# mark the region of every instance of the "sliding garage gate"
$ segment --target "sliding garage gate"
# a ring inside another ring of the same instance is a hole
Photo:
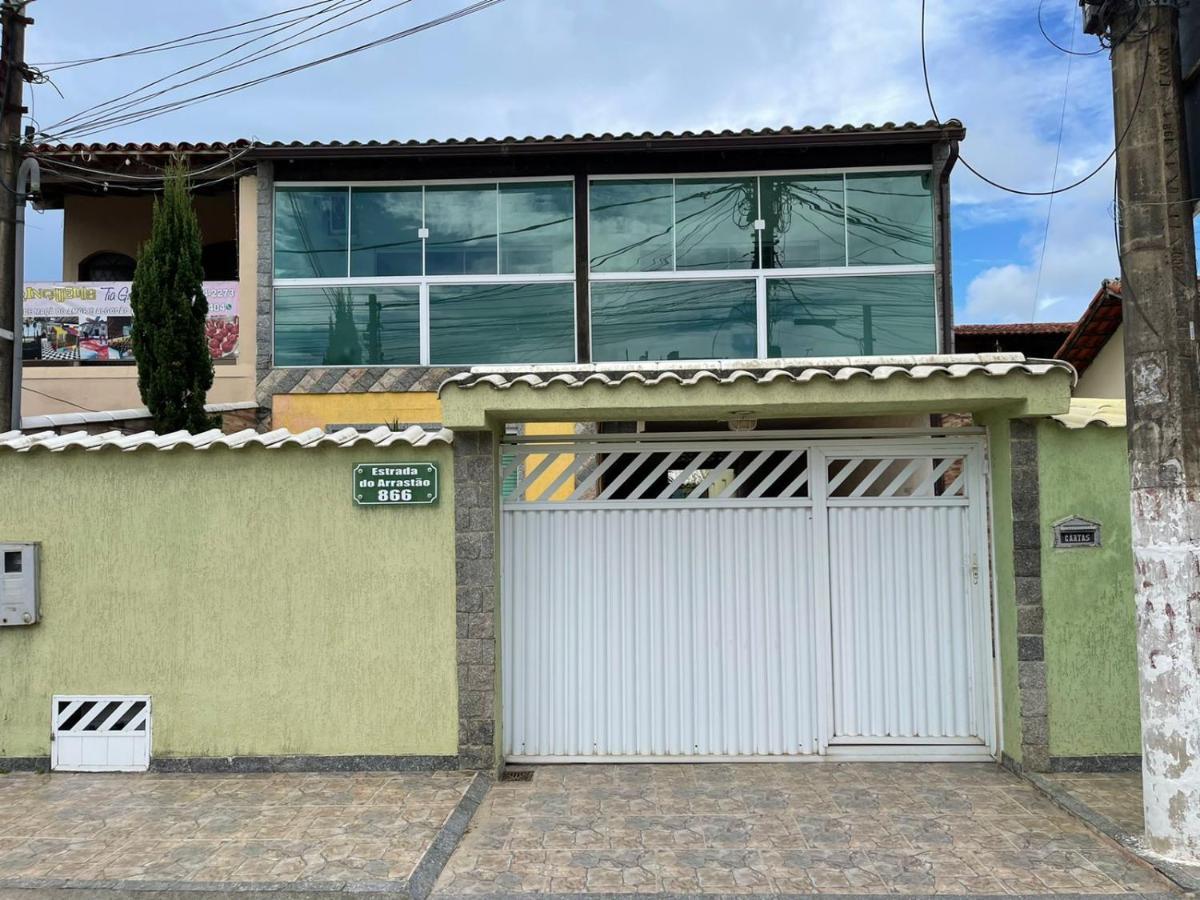
[[[982,440],[974,436],[807,440],[757,433],[752,437],[715,436],[577,440],[517,439],[503,446],[501,659],[504,753],[510,761],[762,758],[813,755],[980,759],[991,755],[995,744],[992,633],[989,612]]]

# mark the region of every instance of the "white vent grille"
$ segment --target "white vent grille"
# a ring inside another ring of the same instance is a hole
[[[103,771],[144,771],[148,768],[151,730],[151,702],[149,696],[72,696],[56,695],[52,702],[53,739],[51,757],[51,768],[60,771],[98,772]]]

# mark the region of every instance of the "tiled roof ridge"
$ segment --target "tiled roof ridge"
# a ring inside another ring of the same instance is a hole
[[[26,433],[19,431],[0,432],[0,451],[27,452],[34,450],[58,451],[75,448],[91,451],[112,448],[127,451],[149,448],[160,450],[172,450],[183,447],[195,450],[206,450],[216,446],[237,449],[253,446],[275,449],[294,446],[309,449],[323,446],[352,447],[366,444],[381,448],[402,444],[418,448],[437,443],[452,443],[454,433],[446,429],[428,430],[414,424],[401,431],[393,431],[384,425],[364,433],[349,427],[328,434],[318,427],[294,434],[287,429],[279,429],[260,434],[251,428],[227,435],[216,429],[194,434],[184,431],[160,435],[150,430],[129,435],[116,430],[94,435],[80,431],[61,434],[51,432]]]

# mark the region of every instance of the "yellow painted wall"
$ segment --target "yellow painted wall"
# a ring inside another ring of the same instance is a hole
[[[548,500],[566,500],[575,489],[575,480],[573,476],[567,479],[563,483],[552,495],[544,497],[542,495],[574,460],[574,454],[562,454],[550,464],[547,468],[526,490],[527,499]],[[524,432],[526,436],[574,434],[574,423],[565,422],[534,422],[525,425]],[[525,459],[525,475],[531,474],[545,459],[547,454],[531,454]]]
[[[1125,368],[1123,324],[1114,333],[1100,351],[1093,362],[1080,377],[1074,392],[1075,396],[1085,398],[1120,399],[1125,397]]]
[[[302,755],[454,755],[457,751],[454,506],[450,448],[441,443],[430,449],[376,448],[157,450],[0,454],[0,539],[41,541],[41,624],[0,629],[0,757],[47,756],[52,694],[152,694],[154,756]],[[355,463],[431,460],[440,464],[441,498],[434,508],[363,508],[351,503],[351,473]]]
[[[119,410],[143,406],[137,387],[136,365],[94,366],[26,366],[23,370],[22,415],[29,416],[96,410]],[[77,280],[79,262],[95,251],[104,250],[135,255],[139,245],[149,236],[151,203],[149,197],[67,197],[64,219],[64,280]],[[214,383],[206,398],[212,403],[255,401],[257,228],[256,221],[257,178],[249,176],[239,179],[237,186],[237,238],[239,242],[239,355],[235,364],[220,363],[214,366]],[[234,239],[233,205],[227,197],[195,197],[205,242]]]
[[[310,394],[289,394],[273,395],[272,428],[285,428],[297,432],[316,427],[323,429],[330,424],[391,424],[395,419],[404,424],[418,424],[439,423],[441,419],[441,406],[435,392],[370,392],[364,393]]]

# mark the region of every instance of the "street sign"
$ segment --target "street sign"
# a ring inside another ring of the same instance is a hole
[[[422,462],[390,462],[386,463],[365,463],[355,465],[353,475],[353,500],[356,505],[434,505],[438,502],[439,492],[438,471],[436,463]]]

